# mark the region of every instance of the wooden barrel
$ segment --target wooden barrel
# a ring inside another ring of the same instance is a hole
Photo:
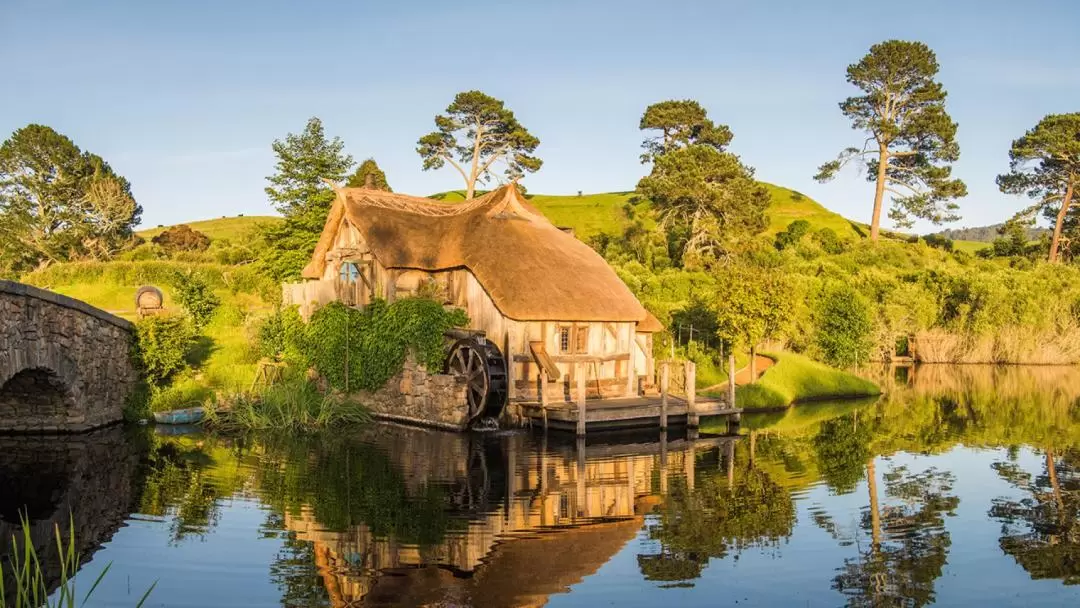
[[[138,288],[135,298],[135,302],[137,310],[140,315],[148,314],[152,314],[163,309],[164,301],[163,293],[156,287],[147,285]]]

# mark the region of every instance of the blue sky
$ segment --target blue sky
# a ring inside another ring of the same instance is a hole
[[[148,226],[227,215],[271,213],[262,188],[273,169],[272,140],[302,129],[309,116],[322,117],[328,133],[341,136],[356,160],[375,156],[396,191],[421,194],[462,187],[452,168],[424,173],[414,145],[458,91],[477,88],[506,101],[524,125],[540,138],[544,169],[523,181],[532,193],[563,193],[631,190],[641,174],[638,121],[647,104],[669,98],[695,98],[736,134],[731,149],[756,168],[758,178],[799,190],[853,219],[868,220],[873,187],[853,171],[824,186],[811,180],[818,165],[859,140],[836,106],[856,90],[844,81],[844,70],[878,41],[891,38],[922,40],[937,52],[962,151],[956,172],[970,186],[957,226],[986,224],[1007,218],[1027,201],[998,194],[993,177],[1006,169],[1008,144],[1047,113],[1080,111],[1080,4],[1073,0],[1016,2],[685,2],[679,1],[377,2],[246,0],[128,1],[0,0],[0,138],[31,121],[50,125],[106,159],[131,181]]]

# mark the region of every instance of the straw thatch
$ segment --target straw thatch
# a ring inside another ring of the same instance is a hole
[[[508,185],[473,200],[457,204],[366,189],[346,188],[337,190],[337,197],[310,264],[304,269],[304,278],[321,279],[327,263],[326,256],[344,219],[357,228],[374,257],[384,268],[433,272],[464,268],[473,274],[505,317],[521,321],[602,321],[643,322],[650,316],[618,276],[596,252],[574,237],[553,225],[521,197],[514,185]]]

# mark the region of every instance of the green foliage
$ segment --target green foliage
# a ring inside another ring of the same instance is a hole
[[[962,181],[951,177],[951,164],[959,158],[959,147],[955,139],[957,126],[945,110],[946,93],[942,84],[934,80],[939,69],[935,53],[922,42],[890,40],[872,46],[868,55],[847,68],[847,81],[864,91],[863,95],[850,97],[840,103],[841,112],[852,121],[853,128],[868,134],[862,146],[845,149],[836,160],[822,164],[816,177],[820,181],[829,181],[848,162],[862,163],[866,167],[868,179],[878,183],[870,239],[877,240],[880,220],[881,198],[886,191],[894,195],[890,217],[900,226],[910,227],[912,216],[938,223],[958,220],[958,205],[952,200],[967,195],[966,187]]]
[[[771,269],[739,264],[730,264],[717,269],[714,274],[718,289],[713,305],[716,320],[717,334],[729,348],[753,347],[765,340],[778,337],[783,334],[792,316],[794,301],[791,285],[782,274]]]
[[[157,315],[141,319],[136,325],[136,338],[134,358],[145,379],[153,386],[162,386],[172,377],[187,367],[186,356],[195,343],[197,332],[190,321],[186,317]]]
[[[316,310],[307,326],[298,326],[295,311],[283,311],[278,319],[268,322],[261,333],[263,352],[285,353],[287,359],[315,368],[336,389],[348,392],[358,389],[377,390],[402,369],[407,352],[412,349],[418,361],[432,370],[441,369],[445,355],[444,334],[448,329],[467,325],[468,319],[460,309],[447,311],[438,302],[420,298],[406,298],[389,305],[377,299],[362,310],[353,309],[335,302]]]
[[[684,262],[714,258],[729,252],[736,241],[747,238],[764,230],[767,225],[766,211],[771,201],[769,191],[753,179],[753,170],[742,164],[737,156],[703,144],[693,144],[656,157],[650,174],[639,181],[637,190],[652,202],[661,226],[670,234],[686,234],[678,248]]]
[[[130,243],[134,226],[140,221],[141,209],[132,196],[128,181],[115,173],[101,157],[81,150],[67,137],[46,126],[31,124],[14,132],[0,147],[0,273],[8,274],[24,272],[44,262],[50,263],[85,258],[103,259],[119,251]]]
[[[378,166],[373,158],[368,158],[359,165],[354,173],[350,175],[346,183],[346,187],[366,188],[393,192],[387,181],[385,173]]]
[[[639,123],[639,128],[644,131],[660,131],[657,135],[646,138],[641,146],[646,150],[642,157],[642,163],[651,162],[657,157],[679,148],[694,144],[710,146],[722,152],[734,137],[728,126],[715,124],[707,116],[707,111],[695,100],[669,100],[650,105],[645,111]]]
[[[849,367],[868,362],[872,346],[871,339],[872,323],[870,307],[863,296],[846,284],[838,283],[828,288],[819,302],[816,315],[817,321],[816,343],[824,361],[838,367]]]
[[[775,248],[781,251],[790,247],[797,245],[810,230],[811,226],[809,222],[805,220],[796,220],[787,226],[786,230],[777,234],[775,240]]]
[[[194,272],[179,273],[175,275],[172,285],[176,295],[176,300],[182,305],[189,315],[196,330],[201,331],[208,323],[221,302],[219,298],[214,294],[205,280]]]
[[[210,247],[211,239],[204,234],[193,229],[186,224],[180,224],[166,229],[152,238],[151,241],[167,252],[172,253],[183,251],[205,251]]]
[[[367,409],[357,402],[336,396],[321,394],[315,385],[303,379],[292,379],[280,384],[264,388],[254,393],[240,393],[226,400],[229,405],[227,409],[211,410],[207,418],[207,424],[219,429],[242,430],[308,431],[327,428],[336,428],[340,425],[367,422],[370,418]]]
[[[475,194],[477,183],[486,183],[490,180],[493,163],[502,160],[506,165],[505,176],[514,181],[527,172],[536,172],[542,166],[542,160],[532,154],[541,142],[518,122],[512,111],[505,107],[504,102],[479,91],[460,92],[446,109],[446,114],[435,116],[436,130],[420,138],[417,143],[417,152],[423,160],[423,170],[438,169],[449,163],[463,176],[466,188],[465,199],[471,199]]]
[[[288,134],[284,140],[275,140],[272,147],[277,158],[274,174],[266,178],[270,184],[265,191],[271,203],[284,217],[283,223],[265,225],[261,233],[268,246],[262,262],[265,271],[279,281],[296,279],[308,261],[326,221],[327,216],[335,197],[333,190],[321,180],[343,181],[353,164],[353,158],[343,152],[344,144],[339,138],[327,139],[321,121],[313,116],[307,123],[302,134]]]
[[[945,251],[952,252],[954,248],[954,243],[951,239],[938,235],[931,234],[922,238],[924,242],[931,247],[941,249]]]
[[[1038,202],[1021,212],[1020,216],[1032,218],[1040,212],[1054,223],[1053,237],[1049,252],[1049,262],[1056,262],[1058,258],[1060,237],[1077,189],[1080,185],[1080,112],[1068,114],[1048,115],[1022,137],[1014,141],[1010,150],[1010,172],[999,176],[997,182],[1002,192],[1013,194],[1025,194]]]

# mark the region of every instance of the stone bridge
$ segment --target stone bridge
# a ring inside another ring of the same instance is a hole
[[[84,431],[120,420],[125,402],[138,379],[129,355],[134,328],[131,323],[78,300],[20,283],[0,280],[0,432],[37,432]]]

